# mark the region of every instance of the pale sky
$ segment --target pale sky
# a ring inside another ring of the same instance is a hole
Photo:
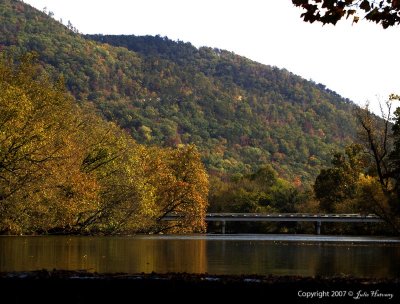
[[[381,26],[362,20],[354,26],[349,22],[339,22],[337,26],[305,23],[300,19],[301,9],[294,7],[290,0],[114,0],[24,0],[41,11],[45,7],[54,13],[57,20],[62,18],[64,23],[70,22],[82,33],[153,35],[167,36],[171,39],[190,42],[197,47],[207,46],[225,49],[259,62],[288,70],[307,79],[320,83],[359,104],[364,104],[368,99],[375,110],[378,97],[384,101],[390,93],[400,93],[400,61],[398,55],[400,51],[400,26],[384,30]]]

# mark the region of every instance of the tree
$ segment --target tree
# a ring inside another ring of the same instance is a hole
[[[356,109],[356,115],[360,124],[359,137],[360,141],[364,147],[364,151],[369,155],[369,164],[367,170],[367,174],[361,182],[361,200],[367,203],[365,207],[377,214],[388,222],[395,230],[400,231],[400,212],[399,193],[398,189],[399,185],[399,143],[399,132],[398,128],[399,124],[399,108],[392,119],[392,101],[399,99],[399,96],[391,95],[386,103],[386,111],[381,107],[381,117],[377,117],[369,111],[368,106],[364,109]],[[391,127],[391,122],[395,123]]]
[[[158,232],[162,231],[177,232],[204,232],[206,227],[205,220],[205,216],[208,205],[208,176],[201,160],[200,154],[194,145],[182,145],[175,149],[169,148],[161,149],[151,149],[149,154],[146,155],[146,173],[149,177],[148,182],[155,188],[155,225],[153,229]],[[164,217],[170,213],[174,213],[180,216],[179,220],[173,223],[169,223],[162,221]]]
[[[140,231],[145,231],[153,224],[150,220],[154,215],[154,205],[153,188],[146,184],[146,176],[142,168],[142,154],[146,153],[146,148],[138,144],[127,134],[112,122],[106,122],[89,110],[84,111],[85,131],[81,140],[85,153],[81,160],[81,170],[87,174],[94,177],[98,185],[98,198],[94,209],[81,212],[76,220],[75,229],[80,232],[99,232],[109,234]]]
[[[312,23],[316,21],[321,22],[324,24],[335,24],[340,20],[344,18],[348,19],[351,15],[355,24],[362,18],[380,24],[385,28],[399,24],[400,24],[400,1],[396,0],[324,0],[292,0],[293,4],[306,10],[301,16],[304,20],[304,21]]]
[[[362,146],[353,144],[347,147],[344,154],[342,153],[335,153],[332,162],[333,167],[326,169],[322,169],[320,173],[317,177],[314,186],[314,190],[316,197],[320,202],[320,207],[327,212],[336,212],[337,205],[347,199],[354,199],[357,194],[357,183],[360,175],[363,171],[365,161],[362,154]]]
[[[365,147],[365,149],[372,159],[374,170],[384,191],[389,191],[389,181],[388,177],[389,171],[388,157],[392,146],[391,141],[390,126],[390,122],[392,114],[391,104],[390,99],[386,104],[387,110],[385,114],[381,104],[381,117],[378,117],[369,111],[368,104],[364,109],[358,108],[355,109],[355,114],[359,123],[359,130],[358,135],[361,142]]]
[[[80,158],[83,152],[79,147],[77,135],[81,130],[80,110],[65,93],[61,84],[54,85],[41,71],[39,66],[34,63],[33,55],[29,54],[16,63],[8,59],[2,58],[0,62],[0,232],[22,233],[48,231],[56,227],[67,229],[72,225],[78,213],[93,208],[92,202],[96,200],[96,181],[80,170]]]
[[[394,181],[393,188],[393,192],[396,193],[398,198],[400,198],[400,107],[398,107],[394,113],[395,118],[395,122],[392,127],[393,133],[393,149],[389,156],[390,176]],[[400,96],[392,96],[392,99],[400,100]]]

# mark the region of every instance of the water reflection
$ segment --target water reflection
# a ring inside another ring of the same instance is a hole
[[[342,274],[363,277],[400,277],[400,243],[369,243],[289,242],[277,242],[254,236],[240,237],[219,236],[197,237],[140,236],[130,237],[73,237],[51,236],[49,237],[0,237],[0,271],[17,271],[43,269],[68,269],[72,270],[83,269],[100,272],[111,272],[148,273],[153,271],[161,273],[172,272],[208,273],[213,274],[257,274],[302,275],[309,276]]]

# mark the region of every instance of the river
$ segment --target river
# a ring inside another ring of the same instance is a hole
[[[105,237],[61,236],[0,236],[0,272],[46,269],[86,270],[100,272],[150,273],[183,272],[195,273],[226,274],[294,275],[311,276],[350,275],[360,277],[393,278],[400,277],[400,239],[394,238],[294,235],[136,235],[138,236]]]

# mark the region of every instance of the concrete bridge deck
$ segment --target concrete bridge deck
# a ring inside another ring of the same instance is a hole
[[[213,222],[217,221],[222,223],[222,233],[225,233],[225,226],[226,222],[231,222],[235,221],[248,222],[260,221],[265,222],[315,222],[316,228],[316,234],[320,234],[322,222],[333,222],[356,223],[354,222],[363,223],[373,223],[384,222],[384,220],[373,214],[361,215],[363,214],[319,214],[297,213],[266,214],[264,213],[207,213],[205,219],[206,222]],[[180,216],[177,214],[171,214],[164,217],[163,220],[170,221],[179,220]]]

